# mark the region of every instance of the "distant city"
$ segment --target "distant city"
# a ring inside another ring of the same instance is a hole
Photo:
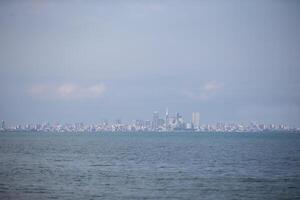
[[[300,132],[300,128],[292,128],[283,124],[278,125],[272,124],[256,123],[252,122],[247,124],[243,123],[217,123],[212,125],[206,124],[202,124],[200,118],[200,112],[192,112],[192,121],[185,121],[181,114],[177,112],[175,115],[170,115],[167,108],[165,115],[162,118],[157,110],[153,112],[152,120],[142,120],[138,119],[133,121],[130,123],[122,123],[122,119],[118,119],[111,123],[109,123],[107,119],[95,124],[84,124],[83,122],[75,123],[52,123],[25,124],[7,127],[5,121],[2,119],[0,131],[3,132],[16,132],[20,131],[25,132],[178,132],[182,131],[189,132],[265,132],[272,131],[295,132]]]

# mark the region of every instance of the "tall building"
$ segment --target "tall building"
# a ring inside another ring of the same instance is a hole
[[[192,124],[195,129],[199,129],[200,125],[200,113],[198,112],[193,112],[192,115]]]
[[[168,131],[169,129],[169,118],[168,107],[166,110],[165,123],[165,130]]]
[[[146,120],[145,122],[145,126],[148,130],[151,129],[151,121],[150,120]]]
[[[175,128],[176,130],[180,130],[184,129],[184,123],[183,118],[180,114],[180,113],[177,112],[176,114],[175,123]]]
[[[153,114],[152,128],[153,130],[157,130],[159,126],[159,114],[156,110]]]
[[[4,129],[5,129],[5,121],[3,119],[1,123],[1,128]]]
[[[177,112],[176,115],[176,123],[179,124],[183,123],[183,118],[180,114],[180,113]]]

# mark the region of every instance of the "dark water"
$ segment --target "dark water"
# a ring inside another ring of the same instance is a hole
[[[78,134],[27,133],[1,133],[0,138],[0,199],[158,199],[300,199],[300,134],[259,133],[253,134],[206,134],[174,133],[170,134],[152,133],[134,133]]]

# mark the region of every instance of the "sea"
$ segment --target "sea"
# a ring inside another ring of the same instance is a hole
[[[116,199],[151,199],[155,200],[174,199],[186,200],[203,199],[215,200],[226,199],[258,199],[300,199],[300,134],[275,132],[261,133],[191,133],[187,132],[167,133],[135,133],[70,133],[9,132],[0,134],[0,199],[38,200],[49,199],[68,199],[72,200],[101,199],[111,200]]]

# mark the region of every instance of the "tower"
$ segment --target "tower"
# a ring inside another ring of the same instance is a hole
[[[153,130],[157,130],[158,129],[159,119],[159,114],[156,110],[154,113],[153,111],[153,115],[152,128]]]
[[[5,127],[5,122],[6,121],[2,120],[1,125],[1,129],[3,129],[4,131]]]
[[[198,112],[193,112],[192,115],[192,125],[193,125],[195,129],[199,129],[200,125],[200,113]]]
[[[169,129],[169,120],[168,107],[166,110],[165,123],[165,130],[168,131]]]

